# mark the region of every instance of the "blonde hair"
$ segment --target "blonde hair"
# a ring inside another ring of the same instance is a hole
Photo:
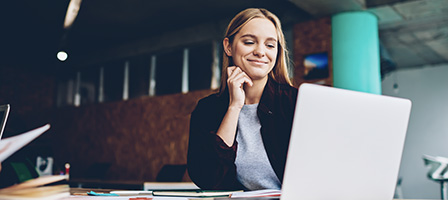
[[[278,50],[277,59],[273,69],[269,74],[271,78],[279,83],[287,84],[292,85],[291,81],[288,74],[287,64],[289,59],[288,54],[286,47],[286,43],[284,35],[282,30],[280,21],[276,15],[265,9],[261,8],[249,8],[244,10],[239,13],[232,19],[227,28],[224,37],[229,39],[229,43],[232,44],[234,37],[242,28],[245,25],[251,20],[255,18],[262,18],[270,20],[274,25],[276,29],[278,40]],[[226,89],[228,75],[227,74],[227,67],[229,67],[232,58],[228,56],[224,51],[223,53],[223,61],[221,79],[221,84],[219,92],[221,94]]]

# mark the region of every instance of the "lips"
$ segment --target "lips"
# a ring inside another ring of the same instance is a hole
[[[261,65],[264,64],[268,64],[268,61],[257,60],[253,59],[248,59],[249,62]]]

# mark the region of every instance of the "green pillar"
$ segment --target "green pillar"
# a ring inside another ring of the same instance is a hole
[[[380,58],[379,53],[378,20],[376,16],[368,12],[358,11],[360,12],[348,12],[337,14],[332,17],[332,45],[333,67],[333,86],[335,87],[376,94],[381,94]]]

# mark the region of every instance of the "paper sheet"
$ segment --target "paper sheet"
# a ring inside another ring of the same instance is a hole
[[[24,146],[26,145],[46,131],[50,128],[50,124],[47,124],[43,126],[27,132],[14,136],[3,139],[0,140],[0,162],[2,162],[6,159]]]

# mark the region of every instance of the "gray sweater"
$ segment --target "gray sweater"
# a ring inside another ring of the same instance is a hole
[[[250,105],[244,105],[239,115],[237,133],[237,139],[238,145],[235,163],[237,171],[237,178],[248,190],[271,189],[281,189],[281,182],[277,177],[273,169],[267,156],[260,132],[261,125],[257,115],[257,108],[258,104],[252,104]]]

